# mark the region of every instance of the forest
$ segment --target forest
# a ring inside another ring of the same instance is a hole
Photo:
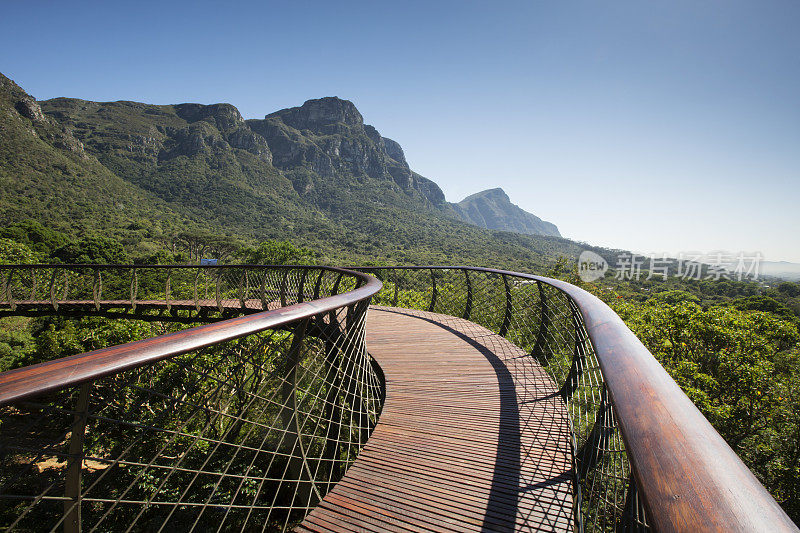
[[[766,487],[795,522],[800,522],[800,284],[778,280],[682,279],[675,277],[620,281],[610,272],[595,283],[582,282],[570,260],[563,258],[532,272],[566,280],[597,295],[617,312]],[[354,266],[364,258],[346,252],[328,253],[289,241],[240,241],[208,233],[179,232],[142,252],[141,246],[112,237],[88,234],[77,238],[46,227],[36,221],[24,221],[0,227],[0,263],[95,263],[148,264],[197,263],[206,257],[230,264],[330,264]],[[183,326],[173,324],[92,318],[69,320],[59,317],[9,317],[0,319],[0,371],[161,334]],[[453,264],[466,264],[486,258],[451,255],[440,258]],[[496,267],[518,266],[518,262],[497,261]],[[371,264],[390,264],[377,256]]]

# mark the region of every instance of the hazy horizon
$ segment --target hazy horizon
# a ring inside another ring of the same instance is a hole
[[[411,168],[439,184],[451,202],[484,189],[502,187],[516,205],[558,226],[564,237],[596,245],[647,252],[761,252],[766,260],[800,262],[799,223],[800,147],[800,34],[794,30],[800,15],[800,4],[786,1],[759,5],[742,2],[674,2],[667,5],[645,5],[634,2],[557,4],[506,3],[490,9],[480,3],[408,3],[398,7],[364,3],[297,5],[255,3],[221,11],[214,3],[143,4],[134,11],[108,4],[64,5],[38,2],[36,39],[27,25],[19,24],[31,6],[9,5],[0,26],[0,45],[7,51],[0,70],[38,99],[66,96],[100,101],[133,100],[157,104],[229,102],[250,119],[324,95],[353,100],[367,122],[402,145]]]

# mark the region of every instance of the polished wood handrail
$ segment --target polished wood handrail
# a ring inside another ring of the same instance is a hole
[[[56,390],[75,385],[179,355],[215,344],[231,340],[264,330],[276,328],[307,318],[325,313],[366,300],[381,289],[382,283],[374,277],[358,272],[334,267],[281,265],[280,268],[321,269],[349,275],[361,280],[363,284],[351,291],[283,307],[225,320],[169,334],[97,350],[0,373],[0,406]],[[85,268],[141,268],[145,265],[35,265],[40,267]],[[222,268],[252,268],[253,265],[227,265]],[[33,265],[8,265],[4,268],[30,267]],[[186,267],[208,268],[207,266],[182,265]],[[158,265],[164,267],[179,268],[175,265]]]
[[[797,527],[769,493],[636,336],[610,307],[589,292],[563,281],[533,276],[534,278],[560,289],[573,299],[580,310],[604,377],[633,469],[638,488],[643,494],[649,520],[655,531],[798,531]]]
[[[610,395],[638,488],[643,497],[650,525],[658,532],[699,531],[734,531],[795,532],[800,531],[775,500],[636,336],[609,306],[586,290],[557,279],[504,270],[465,266],[440,266],[404,267],[351,267],[366,272],[377,269],[433,270],[462,270],[486,272],[537,281],[559,289],[572,299],[580,312]]]
[[[369,266],[340,271],[358,275],[353,270],[368,272],[378,270],[458,270],[490,273],[524,279],[552,286],[566,294],[579,311],[602,372],[632,467],[637,487],[645,504],[649,523],[657,531],[799,531],[796,526],[767,491],[616,313],[597,297],[580,288],[560,280],[505,270],[464,266]],[[365,285],[351,292],[220,322],[165,336],[108,348],[0,374],[0,404],[93,379],[258,331],[312,316],[366,299],[381,290],[380,280],[364,275]],[[191,266],[195,268],[242,268],[248,265]],[[99,265],[39,265],[81,268],[106,267]],[[125,265],[114,268],[141,268],[147,265]],[[164,265],[160,268],[176,268],[176,265]]]

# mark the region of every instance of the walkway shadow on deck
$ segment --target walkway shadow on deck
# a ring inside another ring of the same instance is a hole
[[[520,457],[523,453],[521,434],[523,425],[519,405],[557,399],[558,395],[557,391],[541,396],[537,394],[533,397],[520,400],[515,378],[502,358],[490,348],[465,332],[451,326],[446,322],[470,323],[458,318],[416,311],[381,308],[381,311],[417,318],[437,326],[468,343],[483,355],[491,365],[497,378],[500,401],[500,417],[495,465],[487,507],[487,514],[481,529],[485,531],[499,531],[496,516],[492,519],[488,515],[491,511],[501,509],[512,517],[519,517],[519,502],[522,494],[542,488],[572,483],[572,475],[571,471],[562,471],[548,478],[529,484],[522,481]],[[514,531],[519,524],[512,518],[507,530]],[[555,513],[559,518],[563,518],[564,511]],[[515,356],[511,359],[521,359],[529,355]],[[550,523],[555,531],[557,519]],[[538,527],[545,527],[544,523]]]

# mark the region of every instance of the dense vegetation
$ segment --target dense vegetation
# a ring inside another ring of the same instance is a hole
[[[800,284],[788,282],[759,283],[752,281],[659,279],[620,282],[610,275],[596,284],[583,284],[566,262],[561,262],[548,273],[583,286],[610,304],[664,366],[705,415],[767,487],[795,521],[800,520]],[[118,322],[96,318],[71,321],[58,318],[7,318],[0,321],[0,368],[6,369],[162,333],[174,327],[156,323]],[[132,260],[124,245],[112,238],[87,236],[72,240],[31,220],[0,228],[0,260],[4,262],[126,262]],[[292,264],[327,262],[333,259],[318,251],[283,241],[263,241],[257,245],[224,241],[211,235],[185,233],[162,245],[150,258],[135,258],[166,262],[195,261],[208,253],[227,257],[229,262]],[[339,264],[348,262],[346,256],[338,257]]]
[[[770,491],[793,520],[800,522],[800,283],[772,281],[769,285],[752,281],[710,280],[677,280],[615,283],[609,279],[603,280],[602,285],[584,284],[575,275],[563,275],[569,280],[593,292],[613,308],[660,362],[717,430]]]
[[[552,274],[582,284],[571,269],[575,257],[585,249],[595,250],[613,264],[612,252],[557,238],[482,229],[456,220],[433,183],[409,170],[397,145],[355,119],[311,130],[288,110],[260,121],[243,121],[232,106],[153,106],[128,102],[102,104],[61,98],[40,106],[9,79],[0,77],[0,262],[191,263],[210,257],[229,263],[406,264],[466,264]],[[619,281],[609,274],[597,284],[583,284],[614,308],[757,475],[795,521],[800,522],[800,284],[776,281],[686,280],[675,277]],[[14,318],[0,319],[0,371],[165,332],[171,327],[156,323],[118,322],[95,318],[70,321],[57,318]],[[364,169],[325,158],[319,148],[338,144],[366,157]],[[274,147],[285,146],[297,159],[282,158],[252,132],[261,131]],[[385,152],[374,151],[381,142]]]

